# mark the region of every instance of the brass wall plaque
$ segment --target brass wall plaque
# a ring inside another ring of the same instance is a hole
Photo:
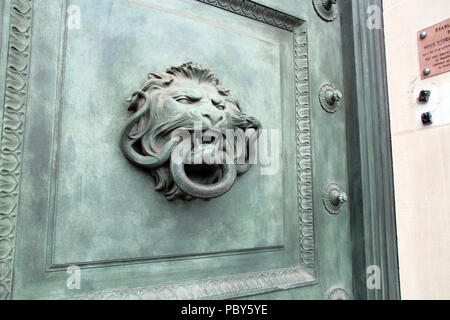
[[[428,28],[418,32],[419,55],[422,79],[428,78],[437,75],[450,71],[450,19],[447,20]]]

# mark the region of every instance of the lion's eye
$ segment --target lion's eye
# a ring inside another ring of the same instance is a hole
[[[220,110],[224,110],[225,108],[224,101],[222,100],[218,100],[212,99],[211,101],[214,106],[218,109]]]
[[[176,101],[182,104],[192,104],[198,101],[198,99],[193,98],[185,96],[180,97],[176,98]]]

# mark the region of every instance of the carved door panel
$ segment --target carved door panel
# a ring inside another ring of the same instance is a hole
[[[257,1],[235,0],[70,0],[50,1],[12,0],[11,23],[17,26],[10,38],[7,85],[2,146],[2,204],[1,295],[15,299],[36,298],[177,298],[184,299],[245,297],[302,299],[347,298],[353,295],[350,218],[345,193],[347,189],[346,96],[344,89],[339,4],[307,0]],[[211,177],[217,170],[208,173],[209,184],[187,177],[186,166],[175,166],[169,134],[182,123],[191,127],[193,119],[217,127],[265,130],[269,148],[269,162],[258,161],[249,168],[244,164],[226,164],[217,178]],[[188,105],[190,118],[185,118],[183,105]],[[71,280],[78,275],[80,288]]]

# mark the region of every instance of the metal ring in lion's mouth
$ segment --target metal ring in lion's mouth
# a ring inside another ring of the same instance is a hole
[[[231,189],[237,176],[237,170],[235,164],[221,164],[223,172],[223,178],[212,184],[202,184],[194,181],[187,176],[185,169],[185,164],[181,161],[171,161],[170,165],[170,169],[174,182],[184,192],[194,197],[205,199],[209,199],[219,197]],[[173,153],[179,154],[182,144],[180,143],[174,148]],[[186,154],[186,157],[191,155]]]

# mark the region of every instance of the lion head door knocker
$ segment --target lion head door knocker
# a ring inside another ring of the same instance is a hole
[[[209,69],[198,64],[189,62],[178,67],[170,67],[165,72],[148,74],[148,79],[139,90],[134,92],[129,100],[129,110],[134,113],[128,120],[122,133],[121,146],[123,153],[133,164],[148,169],[154,178],[157,191],[163,192],[167,200],[179,199],[190,200],[197,198],[208,199],[218,197],[229,191],[238,176],[248,171],[251,166],[249,151],[261,132],[261,124],[257,119],[244,113],[237,100],[230,93],[228,89],[220,85],[219,81]]]

